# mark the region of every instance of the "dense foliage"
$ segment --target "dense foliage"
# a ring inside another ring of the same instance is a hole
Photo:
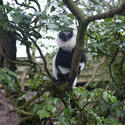
[[[20,125],[47,125],[51,124],[66,125],[86,125],[90,124],[105,125],[123,125],[125,122],[125,54],[125,20],[124,13],[121,13],[121,15],[92,22],[89,24],[85,38],[84,49],[86,53],[87,59],[87,68],[94,64],[96,73],[100,70],[99,67],[102,66],[101,72],[105,71],[106,77],[104,80],[99,74],[97,75],[101,77],[99,81],[95,81],[93,77],[96,77],[94,72],[93,72],[91,80],[86,82],[85,87],[77,87],[72,89],[74,90],[69,90],[62,94],[58,93],[54,94],[57,90],[53,87],[49,86],[51,84],[52,78],[51,74],[47,67],[47,62],[45,58],[49,56],[52,57],[54,53],[50,53],[44,56],[40,49],[40,45],[45,48],[47,47],[41,42],[40,38],[45,38],[51,39],[55,38],[52,36],[40,35],[44,33],[45,34],[49,31],[58,31],[65,28],[69,29],[73,29],[77,27],[78,23],[74,16],[72,14],[67,8],[62,1],[56,0],[48,0],[44,8],[39,0],[24,0],[22,3],[15,0],[12,4],[8,3],[0,6],[0,25],[2,25],[3,29],[9,31],[15,31],[18,33],[16,35],[18,42],[20,41],[22,45],[26,46],[28,60],[18,60],[14,63],[25,65],[30,67],[26,76],[26,85],[19,85],[20,81],[16,78],[16,74],[15,74],[7,69],[0,69],[0,83],[5,89],[7,94],[9,90],[9,96],[16,95],[11,98],[14,107],[14,111],[20,114]],[[90,15],[106,11],[112,7],[116,7],[120,4],[122,0],[107,2],[107,0],[91,0],[88,2],[82,0],[76,1],[75,2],[81,9],[86,15]],[[43,67],[36,61],[33,53],[38,50],[42,59],[44,63]],[[89,90],[87,88],[88,86],[93,89]],[[97,67],[96,64],[100,64]],[[92,71],[94,70],[90,69]]]

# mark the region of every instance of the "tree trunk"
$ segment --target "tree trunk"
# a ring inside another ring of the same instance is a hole
[[[16,36],[15,32],[7,31],[4,30],[2,26],[0,26],[0,68],[5,67],[11,70],[11,71],[15,71],[16,70],[16,66],[12,61],[12,60],[16,60]]]

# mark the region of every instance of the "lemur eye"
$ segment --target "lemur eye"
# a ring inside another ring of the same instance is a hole
[[[70,34],[67,35],[70,37]]]
[[[65,36],[65,34],[66,33],[62,32],[62,36]]]
[[[67,33],[68,36],[70,36],[70,33]]]
[[[62,33],[63,37],[65,34],[66,33]]]

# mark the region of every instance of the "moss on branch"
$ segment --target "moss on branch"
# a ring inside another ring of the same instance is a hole
[[[71,67],[70,78],[72,82],[73,82],[77,74],[78,68],[79,68],[79,64],[82,54],[82,52],[84,48],[84,44],[85,36],[87,28],[87,25],[89,25],[81,22],[79,22],[78,32],[77,36],[77,40],[76,47],[74,53]]]
[[[85,20],[85,16],[80,8],[78,8],[76,4],[71,0],[63,0],[64,3],[72,13],[76,18],[78,20],[83,22]]]

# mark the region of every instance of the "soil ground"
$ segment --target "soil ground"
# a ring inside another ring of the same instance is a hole
[[[0,125],[18,125],[19,121],[19,117],[16,113],[12,112],[13,113],[8,113],[10,109],[11,111],[13,109],[13,107],[10,101],[8,100],[10,99],[5,98],[4,95],[1,91],[0,89]]]

